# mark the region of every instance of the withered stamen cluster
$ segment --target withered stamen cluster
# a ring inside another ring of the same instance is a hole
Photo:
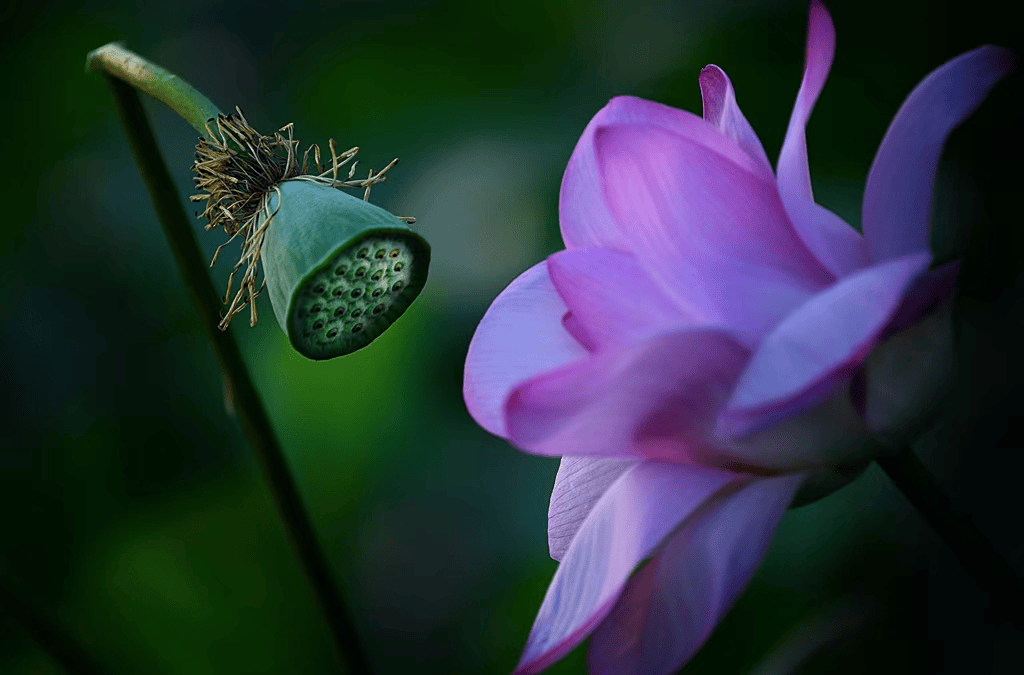
[[[234,114],[217,116],[214,130],[207,121],[207,138],[201,138],[196,150],[195,184],[200,193],[190,197],[192,202],[205,201],[206,207],[199,217],[208,219],[207,230],[221,227],[230,238],[218,247],[211,262],[213,267],[222,248],[241,235],[243,239],[241,255],[229,277],[223,304],[230,304],[218,327],[225,331],[233,317],[249,305],[251,310],[250,326],[258,322],[255,300],[265,285],[265,279],[257,286],[258,269],[265,233],[275,214],[269,212],[270,196],[276,192],[280,198],[278,186],[283,180],[300,179],[335,188],[364,188],[363,200],[368,200],[371,186],[386,179],[384,174],[399,161],[395,159],[377,174],[371,169],[366,179],[353,179],[357,161],[353,162],[344,180],[339,180],[339,170],[353,160],[359,149],[354,147],[338,155],[333,138],[329,142],[331,157],[330,167],[325,170],[321,163],[320,148],[314,144],[309,146],[298,161],[300,142],[293,138],[293,123],[287,124],[272,136],[265,136],[250,127],[238,107]],[[232,278],[243,266],[245,270],[238,291],[231,297]],[[309,173],[311,158],[317,173]],[[403,221],[414,222],[414,218],[402,217]],[[263,225],[259,225],[260,215],[264,216]]]

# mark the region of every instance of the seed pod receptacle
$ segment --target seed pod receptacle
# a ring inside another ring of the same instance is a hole
[[[383,332],[408,308],[426,283],[430,254],[429,244],[393,214],[340,190],[305,180],[285,180],[269,198],[269,213],[274,214],[265,234],[262,255],[267,288],[276,318],[296,350],[310,359],[321,360],[341,356],[366,346]]]

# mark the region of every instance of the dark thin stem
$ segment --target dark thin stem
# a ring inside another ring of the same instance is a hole
[[[241,356],[232,332],[218,330],[220,302],[210,279],[193,230],[159,149],[135,88],[113,76],[107,75],[128,140],[152,199],[156,211],[224,375],[228,390],[232,393],[244,433],[255,451],[289,537],[297,552],[299,561],[331,632],[339,658],[352,674],[370,673],[368,662],[362,650],[351,615],[342,597],[265,409]]]
[[[69,675],[104,675],[107,671],[101,667],[91,654],[58,623],[39,611],[21,594],[0,583],[0,606],[10,614],[23,628],[34,641]]]
[[[954,509],[949,499],[937,484],[928,470],[908,446],[896,453],[877,457],[879,465],[953,552],[963,567],[989,595],[993,606],[1001,611],[1005,619],[1011,621],[1019,630],[1024,630],[1024,582],[964,513]]]

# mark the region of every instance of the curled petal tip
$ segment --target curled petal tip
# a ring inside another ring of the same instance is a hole
[[[986,50],[992,53],[994,63],[1002,73],[1008,74],[1016,70],[1019,60],[1018,56],[1012,51],[1006,48],[996,45],[984,45],[978,49]]]
[[[809,14],[811,16],[824,14],[831,23],[830,13],[824,3],[819,0],[811,0],[809,4]]]
[[[986,45],[956,57],[928,74],[907,97],[891,123],[877,152],[867,179],[862,207],[862,219],[864,235],[872,259],[878,263],[929,248],[932,203],[939,160],[949,134],[969,117],[982,103],[993,87],[1015,68],[1016,56],[1005,48]]]

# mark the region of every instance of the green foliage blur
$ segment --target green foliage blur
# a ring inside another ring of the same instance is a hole
[[[700,113],[698,70],[711,61],[729,72],[746,115],[775,158],[801,76],[806,18],[804,1],[572,2],[348,2],[322,8],[296,0],[265,7],[237,1],[117,4],[98,0],[0,4],[4,85],[3,225],[0,229],[0,349],[3,364],[0,439],[0,582],[27,595],[100,659],[112,674],[332,673],[331,646],[248,447],[225,404],[221,377],[177,273],[101,77],[84,73],[85,53],[114,39],[186,78],[227,111],[236,105],[265,133],[291,121],[301,141],[361,146],[362,167],[379,169],[396,155],[402,160],[372,200],[399,215],[412,215],[434,249],[430,280],[413,309],[370,347],[343,359],[315,364],[292,352],[265,302],[257,328],[236,320],[234,330],[290,460],[378,673],[507,673],[513,668],[556,564],[546,554],[546,507],[558,460],[524,455],[475,426],[461,402],[462,363],[474,327],[496,294],[523,269],[560,248],[556,206],[561,173],[585,124],[614,94],[638,95]],[[789,512],[754,582],[685,673],[853,673],[1012,672],[1024,656],[1024,637],[988,615],[985,596],[875,466],[851,486],[813,505]],[[1008,78],[946,147],[935,212],[937,248],[966,251],[958,307],[960,378],[940,427],[916,448],[962,507],[1015,563],[1024,563],[1019,482],[1024,466],[1022,265],[1020,74]],[[837,60],[807,133],[817,200],[858,225],[860,194],[874,151],[899,104],[926,72],[984,42],[1024,52],[1018,20],[1002,11],[1005,2],[829,2],[838,32]],[[190,193],[194,131],[153,101],[145,101],[183,200]],[[63,672],[0,606],[0,674]],[[586,672],[584,648],[549,670],[552,674]],[[211,275],[222,290],[233,260],[227,249]],[[207,255],[223,240],[195,223]]]

